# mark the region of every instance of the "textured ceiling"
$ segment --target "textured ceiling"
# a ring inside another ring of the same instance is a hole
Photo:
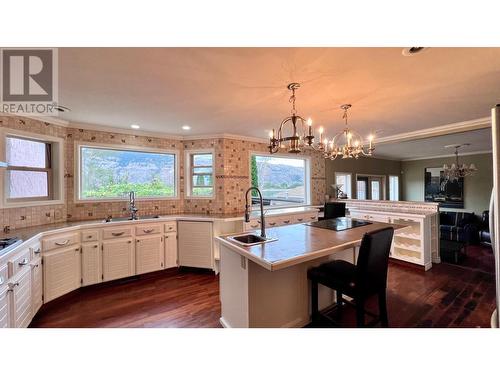
[[[324,126],[328,136],[342,129],[340,105],[347,102],[353,105],[350,118],[351,126],[364,135],[377,130],[380,137],[488,116],[491,107],[500,101],[500,48],[430,48],[418,56],[402,57],[401,48],[60,48],[59,52],[60,90],[60,103],[73,111],[62,115],[63,119],[76,122],[127,128],[133,123],[139,124],[142,130],[178,135],[183,134],[193,135],[227,133],[266,138],[269,129],[278,126],[282,118],[289,114],[287,84],[295,80],[303,86],[297,93],[297,105],[299,113]],[[187,132],[180,129],[185,123],[193,129]]]

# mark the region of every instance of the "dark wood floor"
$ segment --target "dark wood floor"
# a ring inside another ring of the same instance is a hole
[[[31,327],[219,327],[220,310],[218,279],[212,272],[187,269],[160,272],[134,279],[83,288],[44,306],[33,320]],[[489,327],[489,319],[494,307],[495,296],[494,275],[487,273],[447,264],[437,264],[428,272],[406,266],[391,263],[388,278],[388,308],[391,327]],[[348,310],[342,324],[347,327],[354,325]],[[376,312],[376,300],[369,302],[368,307]]]

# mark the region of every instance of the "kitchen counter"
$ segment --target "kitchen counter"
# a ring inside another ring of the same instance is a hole
[[[68,229],[76,229],[118,225],[130,225],[139,224],[143,222],[166,221],[180,221],[184,220],[189,221],[229,222],[238,221],[243,221],[244,212],[232,214],[209,214],[187,213],[168,215],[161,215],[157,218],[149,218],[131,221],[117,221],[105,222],[104,219],[79,221],[73,221],[49,224],[11,230],[2,234],[1,237],[17,237],[23,241],[28,241],[36,236],[40,236],[49,232],[54,233]],[[266,217],[294,213],[317,212],[316,208],[308,206],[306,207],[296,207],[290,208],[268,209],[266,212]],[[253,210],[251,214],[251,218],[260,218],[260,211]],[[15,249],[18,246],[14,246],[0,252],[1,256]]]

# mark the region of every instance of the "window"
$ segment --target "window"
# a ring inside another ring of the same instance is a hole
[[[213,197],[214,193],[214,175],[213,168],[214,158],[212,149],[205,151],[186,151],[186,167],[189,172],[189,176],[187,180],[187,196],[195,198]]]
[[[374,200],[380,200],[380,181],[376,180],[371,180],[371,199]]]
[[[367,180],[362,180],[358,179],[357,182],[357,199],[361,199],[363,200],[367,199]]]
[[[310,202],[309,191],[309,160],[304,158],[296,158],[277,156],[251,155],[251,182],[252,186],[257,186],[262,191],[265,205],[294,205],[307,204]],[[255,192],[252,196],[256,197]]]
[[[389,176],[389,199],[391,200],[398,201],[399,199],[399,176]]]
[[[23,200],[49,200],[52,196],[51,180],[52,176],[51,148],[51,144],[46,142],[11,136],[7,136],[5,139],[7,167],[7,183],[6,196],[7,200],[12,202]]]
[[[341,191],[346,194],[348,199],[351,199],[352,195],[351,180],[352,176],[348,173],[335,172],[335,184],[338,185]]]
[[[137,198],[172,198],[177,196],[176,182],[177,178],[177,159],[175,153],[124,149],[112,147],[89,146],[79,145],[79,199],[84,200],[124,199],[129,191],[134,191]]]

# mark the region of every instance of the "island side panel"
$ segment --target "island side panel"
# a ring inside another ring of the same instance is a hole
[[[248,260],[244,257],[229,249],[223,244],[220,245],[220,277],[219,281],[220,285],[221,315],[221,323],[224,327],[231,328],[245,328],[249,327],[248,305]]]

